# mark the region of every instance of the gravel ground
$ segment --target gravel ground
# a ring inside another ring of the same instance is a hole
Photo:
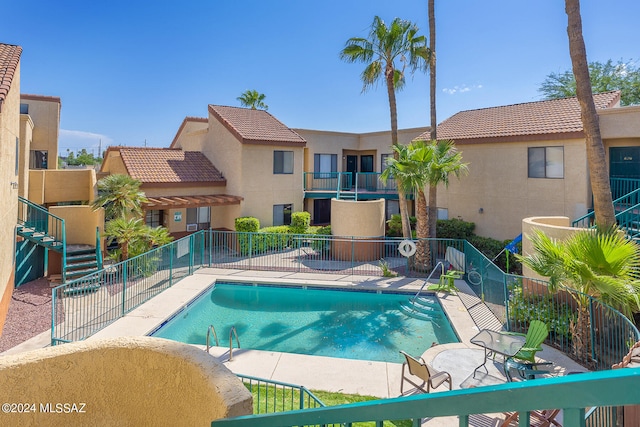
[[[14,290],[7,317],[0,339],[0,352],[5,351],[51,328],[51,289],[49,281],[45,278],[41,278],[36,280],[22,285]]]

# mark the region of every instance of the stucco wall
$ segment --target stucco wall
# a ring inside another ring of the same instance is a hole
[[[20,101],[29,105],[29,115],[34,122],[33,138],[31,142],[30,150],[43,150],[48,152],[48,169],[57,169],[58,151],[58,142],[60,115],[60,104],[57,98],[43,96],[23,95]]]
[[[96,174],[94,169],[69,170],[31,170],[29,173],[29,200],[39,204],[53,204],[57,203],[81,201],[91,203],[97,196],[97,181]]]
[[[461,144],[456,146],[462,153],[463,161],[469,163],[469,174],[458,179],[451,176],[448,189],[443,186],[438,186],[438,208],[447,208],[449,219],[458,217],[476,224],[476,234],[503,240],[516,237],[521,231],[521,220],[531,216],[552,216],[561,215],[574,219],[585,214],[590,203],[590,196],[588,178],[586,171],[587,162],[584,141],[580,140],[552,140],[545,141],[469,144]],[[564,179],[528,178],[528,147],[546,147],[549,146],[564,146]]]
[[[602,139],[640,138],[640,106],[629,106],[625,107],[598,110],[598,113]]]
[[[522,219],[522,231],[523,235],[522,244],[522,254],[526,256],[534,253],[529,236],[533,235],[533,230],[539,230],[549,237],[554,239],[563,240],[581,230],[580,228],[571,227],[570,218],[561,216],[553,216],[551,217],[531,217]],[[546,279],[524,265],[523,266],[523,276],[533,278]]]
[[[19,162],[19,194],[21,197],[28,198],[29,178],[29,155],[34,125],[29,115],[21,114],[20,117],[20,137]]]
[[[379,241],[370,242],[367,238],[378,240],[384,237],[385,229],[385,203],[384,199],[363,201],[354,201],[331,199],[331,228],[333,236],[353,236],[362,239],[333,239],[331,249],[333,259],[364,261],[373,261],[380,260],[384,255],[384,244]]]
[[[2,413],[2,425],[93,426],[179,426],[207,426],[214,419],[252,414],[252,396],[237,377],[215,358],[192,346],[167,340],[147,337],[124,337],[105,340],[79,342],[52,347],[0,358],[0,402],[34,403],[37,411],[28,413]],[[64,412],[64,404],[74,405],[85,413],[46,413],[41,410],[41,405],[51,404],[53,410],[59,407]]]
[[[83,244],[95,246],[96,242],[96,228],[100,228],[100,235],[102,239],[102,247],[104,250],[104,209],[93,210],[91,206],[87,205],[74,205],[70,206],[53,206],[49,208],[50,213],[65,220],[65,224],[67,244]]]
[[[14,287],[14,265],[16,230],[18,202],[18,172],[16,168],[16,140],[19,146],[20,128],[19,99],[20,89],[20,63],[18,63],[11,85],[5,98],[0,107],[0,228],[0,334],[2,329]]]

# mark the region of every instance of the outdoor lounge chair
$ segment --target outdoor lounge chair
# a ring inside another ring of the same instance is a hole
[[[550,410],[530,411],[530,427],[548,427],[552,426],[563,427],[559,422],[555,420],[560,411],[559,409]],[[518,415],[517,411],[512,413],[503,413],[506,417],[504,421],[499,425],[502,427],[518,425]]]
[[[448,383],[450,391],[452,388],[452,384],[451,375],[444,371],[437,371],[431,367],[421,358],[419,360],[404,352],[405,351],[400,351],[407,361],[402,364],[401,395],[403,392],[403,386],[405,380],[413,385],[418,389],[429,394],[431,388],[435,389],[445,383]],[[409,372],[412,375],[418,377],[423,380],[422,384],[416,384],[407,377],[405,375],[405,367],[408,366]],[[427,390],[423,389],[425,384],[427,384]]]
[[[513,358],[526,361],[531,363],[535,363],[535,354],[542,349],[541,345],[548,335],[547,325],[543,322],[539,320],[532,320],[527,331],[526,335],[522,334],[517,334],[520,335],[525,336],[525,344]]]

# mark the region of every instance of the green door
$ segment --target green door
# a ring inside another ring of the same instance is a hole
[[[610,167],[610,178],[625,179],[617,185],[612,185],[612,196],[614,200],[623,196],[638,187],[632,182],[627,182],[624,180],[629,179],[640,180],[640,146],[630,147],[612,147],[609,149]]]

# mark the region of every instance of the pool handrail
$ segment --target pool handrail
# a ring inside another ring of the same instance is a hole
[[[432,277],[433,274],[437,269],[439,265],[441,268],[441,274],[444,274],[444,270],[445,268],[443,262],[439,261],[435,266],[431,273],[429,275],[425,280],[421,287],[416,294],[412,297],[411,301],[413,304],[417,298],[422,291],[424,287],[428,284],[429,279]]]
[[[206,352],[209,353],[210,347],[210,333],[211,331],[215,340],[216,346],[219,346],[219,342],[215,328],[212,324],[208,326],[206,337]]]
[[[240,344],[238,334],[236,329],[235,326],[232,326],[229,333],[229,359],[227,360],[232,361],[233,343],[232,337],[235,335],[237,345],[238,349],[240,348]]]

